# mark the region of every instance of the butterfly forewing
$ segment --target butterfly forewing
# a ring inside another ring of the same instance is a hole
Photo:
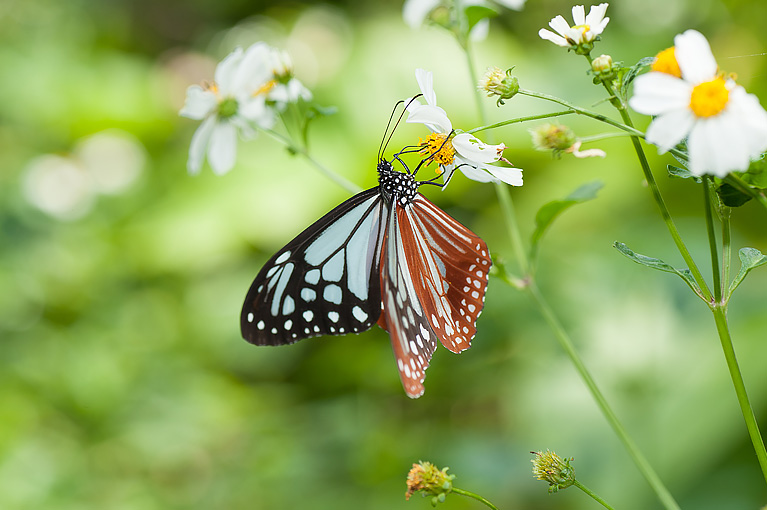
[[[442,343],[448,349],[457,353],[470,347],[470,342],[476,332],[476,321],[483,307],[491,261],[484,241],[418,193],[411,206],[399,209],[400,229],[412,274],[416,293],[424,308],[431,311],[426,317]]]
[[[327,334],[340,334],[368,330],[378,319],[381,312],[380,275],[380,253],[383,242],[384,218],[388,209],[376,187],[360,193],[338,206],[305,230],[272,257],[259,272],[248,293],[241,314],[241,329],[243,337],[250,342],[259,345],[276,345],[292,343],[304,338]]]

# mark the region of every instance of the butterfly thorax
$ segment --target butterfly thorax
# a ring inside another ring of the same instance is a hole
[[[392,165],[389,161],[381,160],[378,165],[379,180],[380,190],[387,201],[392,202],[396,202],[403,206],[409,204],[416,196],[419,184],[411,174],[404,173],[395,171]]]

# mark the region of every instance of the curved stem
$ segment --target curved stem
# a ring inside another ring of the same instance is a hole
[[[489,501],[483,497],[479,495],[459,488],[453,487],[451,492],[469,497],[481,502],[490,508],[494,510],[499,510],[496,506]]]
[[[318,161],[304,148],[299,147],[288,138],[270,129],[261,129],[261,131],[276,140],[285,145],[291,153],[300,155],[315,167],[320,173],[351,193],[355,194],[363,190],[362,188],[326,167]]]
[[[614,510],[612,506],[611,506],[604,500],[577,480],[575,480],[573,484],[576,487],[580,489],[599,503],[604,507],[610,510]]]
[[[578,113],[573,110],[566,110],[564,111],[554,112],[545,114],[541,114],[522,117],[511,119],[488,125],[484,125],[467,131],[465,132],[472,134],[487,130],[494,129],[508,125],[518,123],[557,117]]]
[[[754,413],[750,403],[736,357],[727,322],[725,306],[713,306],[712,310],[723,350],[727,364],[737,397],[762,473],[767,483],[767,451],[758,427]]]
[[[495,186],[496,192],[505,221],[514,252],[521,270],[522,274],[527,274],[530,266],[528,258],[525,252],[515,211],[509,192],[505,184],[496,182]]]
[[[706,176],[701,182],[703,191],[704,205],[704,215],[705,217],[711,257],[714,297],[716,303],[721,303],[722,297],[722,285],[719,267],[718,250],[714,228],[712,200],[711,201],[712,187],[711,177]]]
[[[680,508],[659,477],[628,434],[594,381],[578,354],[569,336],[544,298],[532,279],[527,288],[533,300],[537,305],[556,337],[560,345],[568,356],[591,393],[598,406],[642,474],[663,504],[667,510],[679,510]]]
[[[652,172],[638,136],[632,136],[631,140],[638,158],[646,180],[658,207],[662,218],[678,250],[684,259],[704,298],[708,303],[712,299],[712,295],[700,271],[683,241],[661,194]],[[611,102],[619,112],[625,125],[633,128],[633,124],[627,110],[617,97],[611,85],[603,82],[604,86],[611,98]]]

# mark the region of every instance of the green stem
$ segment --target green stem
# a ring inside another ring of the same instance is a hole
[[[493,124],[481,126],[467,131],[465,132],[472,134],[487,130],[494,129],[512,124],[544,119],[557,117],[578,113],[573,110],[565,110],[567,111],[562,111],[528,116],[516,118],[498,122]]]
[[[533,300],[537,305],[549,326],[554,333],[559,343],[586,384],[598,406],[633,460],[636,466],[660,499],[667,510],[676,510],[680,508],[657,474],[650,465],[626,431],[613,411],[580,358],[569,336],[546,301],[541,294],[534,281],[531,280],[527,288]]]
[[[700,271],[683,241],[660,192],[641,144],[639,136],[632,136],[631,140],[638,158],[646,180],[661,214],[663,220],[676,246],[686,263],[700,289],[702,298],[709,303],[712,299],[712,295]],[[617,97],[611,85],[603,82],[605,88],[610,96],[612,105],[618,110],[625,125],[633,128],[633,124],[626,108]]]
[[[506,185],[502,183],[496,183],[495,187],[500,206],[507,226],[508,232],[516,258],[522,274],[527,274],[529,267],[529,261],[524,251],[523,244],[513,203]]]
[[[353,194],[360,192],[362,188],[326,167],[309,154],[309,152],[304,148],[299,147],[288,138],[281,134],[269,129],[261,129],[261,131],[276,140],[285,145],[292,154],[297,154],[302,156],[318,170],[322,174],[346,190]]]
[[[767,483],[767,451],[758,427],[754,413],[749,401],[744,383],[736,357],[726,318],[726,306],[713,306],[712,311],[730,374],[741,410],[763,475]]]
[[[459,488],[453,487],[451,492],[469,497],[474,499],[484,504],[490,508],[494,510],[499,510],[496,506],[489,501],[483,497],[479,495]]]
[[[722,286],[720,274],[717,245],[713,219],[713,209],[711,195],[713,192],[711,178],[707,176],[701,181],[703,191],[704,205],[704,215],[705,217],[711,257],[714,297],[716,303],[721,303],[722,297]]]
[[[729,299],[729,295],[727,286],[729,285],[732,254],[731,251],[731,226],[730,222],[731,208],[726,206],[721,206],[720,209],[721,213],[722,225],[722,294],[724,297],[725,302],[723,303],[726,307],[726,303]]]
[[[612,506],[611,506],[604,500],[577,480],[576,479],[573,483],[574,486],[580,489],[599,503],[607,509],[614,510]]]

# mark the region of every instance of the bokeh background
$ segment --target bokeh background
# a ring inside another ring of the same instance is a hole
[[[298,74],[320,104],[337,106],[338,114],[317,121],[310,139],[314,157],[362,187],[375,185],[375,153],[394,102],[417,92],[414,68],[432,69],[439,101],[459,128],[475,128],[478,118],[464,56],[451,36],[438,28],[408,29],[401,19],[401,2],[346,1],[326,2],[167,0],[4,0],[0,6],[0,420],[0,509],[428,508],[420,496],[405,502],[405,475],[413,462],[427,459],[456,473],[456,486],[479,492],[504,509],[594,509],[595,503],[574,489],[552,495],[530,475],[530,450],[550,449],[572,457],[580,480],[619,509],[661,508],[605,421],[527,296],[492,279],[474,347],[457,357],[440,347],[427,374],[425,395],[414,402],[403,394],[386,333],[377,328],[362,335],[314,339],[283,348],[256,348],[240,339],[238,318],[242,299],[262,263],[277,249],[348,194],[266,137],[240,144],[237,167],[224,177],[186,174],[186,152],[197,123],[177,116],[187,85],[212,79],[215,63],[237,46],[263,40],[290,51]],[[684,509],[756,509],[767,503],[767,494],[740,415],[710,314],[679,279],[634,265],[610,247],[616,239],[643,253],[682,265],[651,200],[626,138],[602,140],[607,159],[558,159],[532,149],[526,124],[492,133],[510,147],[505,155],[525,171],[525,186],[511,190],[525,236],[531,233],[536,209],[591,180],[606,183],[597,200],[572,208],[554,225],[544,242],[538,279],[592,372],[628,429]],[[671,45],[674,34],[693,27],[705,32],[723,69],[737,73],[741,84],[767,102],[766,4],[757,0],[620,1],[609,6],[611,21],[597,49],[629,64]],[[515,68],[523,86],[610,113],[580,58],[537,38],[537,31],[558,13],[569,14],[570,2],[531,0],[522,12],[505,11],[491,23],[490,38],[473,46],[477,73],[490,65]],[[767,429],[767,270],[751,273],[731,302],[731,326],[745,378],[761,425]],[[494,255],[515,263],[492,187],[457,178],[446,191],[426,190],[429,198],[485,238]],[[673,213],[696,258],[708,268],[700,187],[664,176],[665,157],[650,156]],[[734,213],[733,244],[767,250],[767,212],[749,203]],[[488,98],[486,108],[493,121],[553,110],[546,104],[519,97],[500,109]],[[563,119],[585,137],[605,130],[582,119]],[[392,145],[413,143],[422,130],[404,125]],[[443,508],[481,508],[476,502],[451,495]]]

